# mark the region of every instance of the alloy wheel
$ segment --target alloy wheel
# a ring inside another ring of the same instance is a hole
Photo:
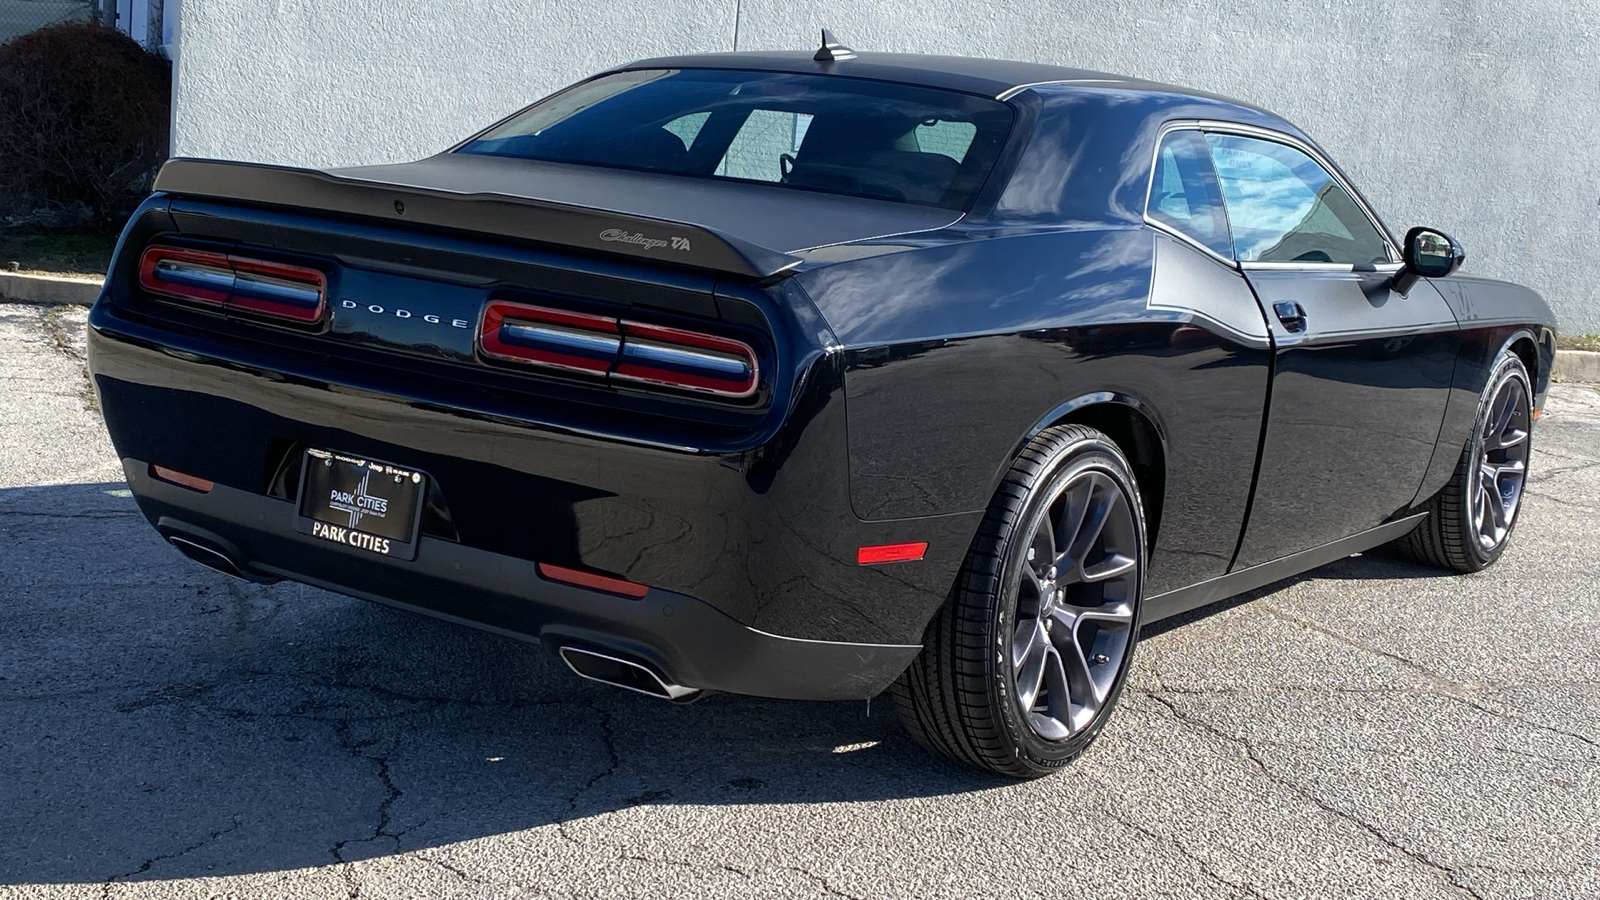
[[[1128,497],[1113,476],[1089,467],[1061,483],[1033,520],[1015,590],[1017,601],[1011,656],[1016,700],[1031,729],[1044,740],[1061,741],[1086,729],[1106,705],[1132,647],[1142,562],[1138,528]]]
[[[1505,540],[1510,531],[1522,495],[1530,449],[1529,441],[1531,420],[1529,398],[1525,383],[1520,378],[1510,377],[1503,381],[1488,409],[1471,492],[1470,521],[1482,549],[1493,550]]]

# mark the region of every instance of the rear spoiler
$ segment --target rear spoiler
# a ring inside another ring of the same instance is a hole
[[[259,204],[425,225],[544,243],[685,266],[756,279],[770,278],[799,264],[801,257],[756,245],[704,226],[497,193],[465,193],[347,177],[317,170],[239,162],[178,158],[163,164],[152,189],[179,196]]]

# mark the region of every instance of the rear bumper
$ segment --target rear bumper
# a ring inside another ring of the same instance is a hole
[[[124,459],[127,480],[146,518],[165,536],[189,540],[224,553],[249,576],[288,579],[545,644],[552,650],[568,645],[604,649],[645,661],[674,685],[780,698],[824,700],[868,698],[882,691],[912,661],[920,646],[804,640],[776,636],[741,624],[703,601],[656,587],[639,600],[578,588],[540,578],[534,563],[424,536],[415,562],[357,553],[293,532],[293,503],[218,485],[205,494],[150,478],[146,460]]]
[[[117,314],[104,300],[90,313],[90,368],[112,439],[145,514],[157,528],[228,548],[254,573],[300,581],[544,642],[598,645],[645,659],[673,682],[691,687],[796,699],[867,697],[883,689],[915,654],[926,624],[947,596],[982,512],[866,523],[849,508],[841,378],[826,357],[802,374],[781,423],[745,442],[698,448],[587,431],[545,418],[527,397],[513,399],[410,371],[176,331]],[[336,450],[421,470],[439,490],[444,531],[423,529],[415,562],[376,558],[294,532],[294,499],[275,485],[275,471],[308,446]],[[636,601],[540,579],[539,562],[650,585],[646,598]],[[858,566],[857,547],[927,541],[927,555],[920,561]],[[148,477],[151,463],[216,483],[204,495]]]

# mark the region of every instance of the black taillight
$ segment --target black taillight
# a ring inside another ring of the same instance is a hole
[[[735,399],[754,395],[759,382],[757,356],[750,344],[734,339],[696,331],[504,301],[491,301],[485,311],[478,336],[482,354],[492,359],[547,368],[590,373],[626,381]]]
[[[235,255],[157,245],[145,250],[140,260],[139,284],[147,291],[156,295],[303,323],[314,323],[321,320],[326,306],[327,280],[323,272],[314,269]]]

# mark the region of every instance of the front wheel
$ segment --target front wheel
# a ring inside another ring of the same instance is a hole
[[[1060,426],[1043,431],[1018,458],[996,494],[961,571],[953,595],[928,628],[922,652],[891,689],[903,724],[916,740],[940,754],[1015,778],[1054,773],[1082,753],[1104,728],[1120,695],[1138,637],[1142,580],[1146,555],[1144,518],[1137,485],[1121,449],[1102,433],[1082,426]]]
[[[1425,564],[1466,573],[1477,572],[1494,563],[1504,551],[1517,520],[1531,455],[1532,395],[1530,378],[1520,358],[1508,348],[1499,357],[1480,401],[1473,432],[1464,446],[1452,479],[1422,507],[1430,514],[1417,529],[1394,544],[1402,554]]]

